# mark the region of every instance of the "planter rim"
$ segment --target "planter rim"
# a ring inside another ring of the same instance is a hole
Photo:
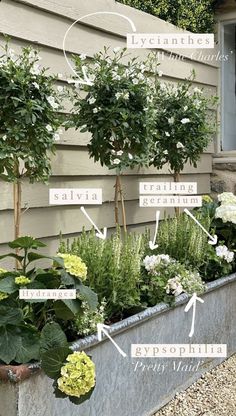
[[[139,324],[147,320],[164,312],[166,312],[176,307],[187,303],[191,296],[192,295],[182,294],[177,297],[173,306],[170,306],[164,302],[160,303],[153,307],[149,307],[143,311],[129,317],[110,326],[109,334],[115,335],[125,331],[130,328]],[[98,340],[97,334],[91,335],[73,342],[71,346],[72,350],[76,351],[80,350],[87,349],[98,344],[102,342],[108,341],[107,337],[102,334],[102,341]],[[236,281],[236,273],[234,273],[229,275],[207,283],[205,292],[201,296],[218,289],[226,285]]]

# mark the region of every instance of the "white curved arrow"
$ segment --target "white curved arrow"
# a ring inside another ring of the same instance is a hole
[[[82,205],[80,209],[87,218],[97,231],[96,236],[101,239],[105,240],[107,236],[107,229],[108,228],[104,227],[103,232],[104,233],[102,233],[91,218],[88,214],[83,206]]]
[[[111,328],[107,325],[100,323],[98,323],[97,326],[97,330],[98,340],[101,341],[102,341],[102,333],[104,333],[110,340],[119,352],[123,357],[126,357],[127,355],[117,344],[112,338],[109,334],[107,330],[105,329],[109,329]]]
[[[193,308],[193,314],[191,328],[189,335],[190,339],[194,334],[195,326],[196,308],[196,305],[197,301],[204,303],[204,300],[198,297],[196,293],[193,294],[193,295],[186,306],[184,310],[186,312],[188,312],[192,306]]]
[[[115,15],[123,18],[127,20],[130,24],[132,28],[133,32],[136,32],[136,28],[134,22],[128,17],[122,14],[116,12],[101,11],[97,12],[96,12],[85,15],[73,22],[66,32],[63,39],[63,53],[68,65],[72,71],[79,79],[77,83],[89,85],[93,85],[93,81],[88,78],[85,68],[84,70],[83,68],[84,80],[79,78],[77,73],[72,66],[67,56],[66,52],[66,48],[65,43],[66,45],[66,39],[70,31],[77,23],[86,18],[89,17],[97,15],[104,15],[106,14],[111,15]]]
[[[208,232],[200,223],[195,217],[195,216],[191,214],[191,213],[188,209],[184,209],[184,212],[195,221],[196,224],[207,234],[210,239],[208,242],[210,245],[216,245],[218,240],[217,234],[213,236],[208,233]]]
[[[151,250],[153,250],[157,248],[158,246],[158,244],[155,244],[157,236],[158,228],[159,224],[160,212],[158,209],[156,212],[156,221],[155,232],[154,236],[153,241],[149,241],[149,246]]]

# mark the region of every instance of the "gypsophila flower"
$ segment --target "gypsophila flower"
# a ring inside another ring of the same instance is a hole
[[[78,398],[88,393],[95,385],[95,365],[89,356],[84,352],[77,352],[77,351],[72,354],[69,354],[66,360],[67,362],[61,369],[61,377],[57,381],[58,387],[61,391],[69,396],[74,396]]]
[[[65,270],[70,274],[81,279],[81,280],[85,280],[87,275],[87,268],[86,264],[82,261],[80,257],[75,255],[70,254],[58,253],[57,256],[63,258],[64,262]]]
[[[25,276],[21,275],[22,276],[19,276],[15,278],[15,282],[17,285],[21,285],[23,286],[28,284],[31,283],[31,280]]]

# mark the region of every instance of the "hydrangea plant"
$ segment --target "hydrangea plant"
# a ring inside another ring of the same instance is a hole
[[[46,182],[51,172],[50,159],[50,153],[55,151],[55,143],[59,138],[61,119],[55,111],[61,110],[60,93],[54,87],[55,76],[49,76],[46,69],[39,64],[40,58],[37,51],[29,47],[23,48],[20,54],[16,55],[7,42],[2,48],[2,53],[0,57],[0,116],[1,120],[0,131],[0,178],[14,184],[15,238],[19,238],[20,230],[21,204],[21,184],[25,177],[32,183],[36,181]]]
[[[91,139],[88,145],[90,157],[111,169],[115,170],[117,176],[115,190],[115,203],[116,223],[118,223],[118,194],[123,204],[123,197],[120,176],[125,169],[148,165],[150,155],[151,135],[154,125],[154,114],[149,99],[149,83],[144,74],[147,63],[141,63],[135,58],[129,60],[125,49],[116,48],[112,51],[104,47],[104,51],[97,53],[91,62],[87,62],[85,54],[74,58],[75,69],[80,79],[90,79],[88,85],[82,86],[87,95],[80,94],[78,87],[79,83],[78,78],[70,81],[74,87],[72,98],[73,106],[71,119],[66,125],[74,127],[82,132],[91,132]],[[123,219],[125,228],[124,205],[123,207]]]

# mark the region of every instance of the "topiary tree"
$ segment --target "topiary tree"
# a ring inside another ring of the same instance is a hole
[[[37,181],[46,182],[51,172],[50,159],[50,153],[55,151],[55,141],[59,139],[58,129],[61,123],[61,118],[54,112],[61,108],[58,96],[59,92],[55,91],[54,84],[55,77],[46,75],[46,69],[40,66],[38,52],[30,47],[23,48],[21,54],[17,56],[8,44],[2,47],[3,52],[0,59],[0,178],[5,181],[13,183],[14,191],[14,218],[15,238],[19,237],[20,231],[22,182],[25,177],[32,183]]]
[[[216,105],[217,97],[212,97],[208,98],[204,96],[203,91],[197,87],[193,88],[191,80],[185,82],[181,82],[175,85],[171,84],[156,82],[153,94],[154,94],[153,104],[156,110],[156,134],[154,138],[153,156],[151,164],[160,169],[165,163],[169,163],[174,179],[177,183],[180,179],[180,174],[187,162],[196,167],[201,155],[208,145],[215,130],[215,123],[209,115],[209,109]]]
[[[214,12],[217,7],[225,2],[224,0],[177,0],[173,1],[167,0],[119,0],[119,2],[138,9],[156,16],[181,28],[197,33],[210,33],[214,32]]]
[[[90,157],[116,172],[115,197],[115,223],[119,224],[119,212],[118,203],[119,195],[121,200],[124,229],[126,232],[126,221],[124,205],[124,200],[121,183],[121,174],[126,169],[148,165],[150,153],[151,139],[151,132],[154,127],[154,113],[150,105],[149,84],[144,74],[146,67],[145,63],[139,63],[135,57],[124,64],[122,58],[127,60],[126,49],[115,48],[109,55],[109,49],[105,48],[103,52],[96,54],[92,62],[88,63],[85,55],[74,57],[75,67],[79,77],[84,78],[85,73],[91,81],[91,85],[83,85],[87,96],[80,94],[77,85],[78,79],[74,78],[74,86],[71,98],[73,105],[71,120],[67,123],[67,127],[74,127],[82,132],[90,132],[92,136],[88,148]]]

